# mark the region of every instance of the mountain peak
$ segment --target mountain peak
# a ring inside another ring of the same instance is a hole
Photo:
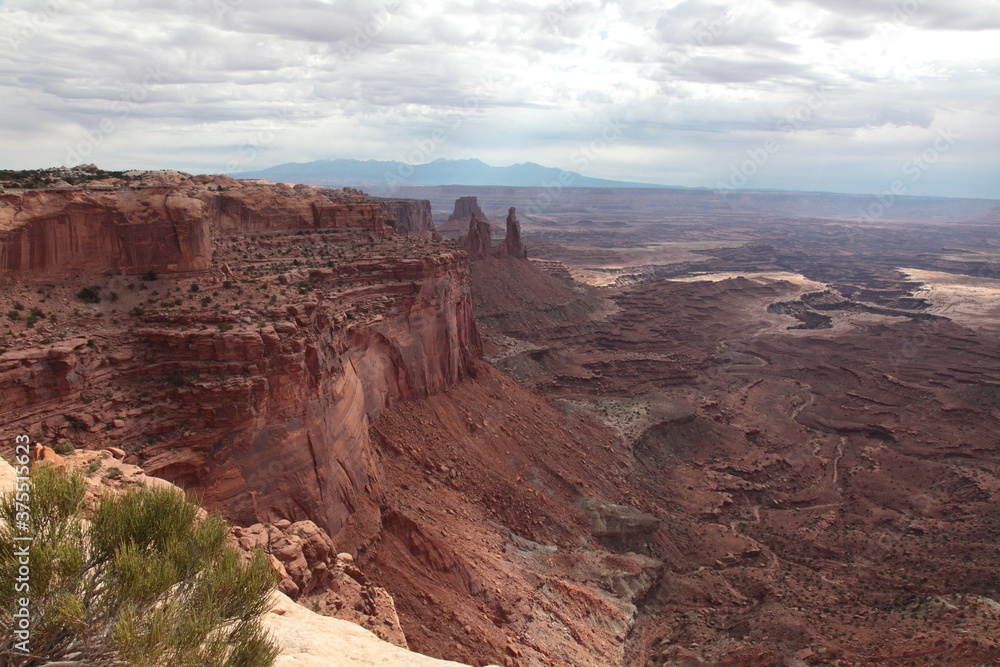
[[[428,163],[415,165],[396,161],[360,160],[339,158],[318,160],[306,163],[287,163],[256,171],[231,174],[239,178],[261,178],[273,181],[300,183],[338,187],[352,186],[373,192],[392,192],[401,185],[427,186],[444,185],[538,187],[542,179],[554,179],[565,173],[569,174],[572,187],[656,188],[669,187],[664,185],[615,181],[584,176],[580,174],[529,162],[500,167],[494,167],[476,158],[456,159],[438,158]]]

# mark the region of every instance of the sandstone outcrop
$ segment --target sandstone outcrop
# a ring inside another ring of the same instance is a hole
[[[484,220],[473,215],[469,219],[468,232],[460,237],[458,243],[469,255],[470,259],[477,260],[486,258],[493,254],[493,249],[490,234],[490,224]]]
[[[434,226],[430,203],[425,200],[395,199],[377,199],[389,217],[388,224],[394,228],[398,233],[406,234],[426,239],[441,238]]]
[[[333,541],[325,531],[310,520],[293,522],[280,518],[272,523],[233,528],[232,533],[237,545],[248,556],[253,550],[262,550],[271,555],[273,565],[281,578],[278,591],[324,615],[350,621],[368,629],[382,639],[402,648],[408,648],[392,598],[385,589],[374,585],[355,564],[352,556],[347,553],[335,554]]]
[[[492,232],[492,226],[485,214],[481,209],[475,196],[461,196],[455,202],[453,211],[446,222],[437,228],[439,232],[450,238],[457,239],[459,235],[465,233],[469,227],[468,222],[471,216],[486,223],[487,231]]]
[[[16,487],[16,479],[17,475],[13,466],[0,456],[0,494],[6,494],[14,491]]]
[[[385,221],[395,224],[405,233],[428,239],[436,238],[428,201],[376,199],[360,193],[303,185],[241,183],[229,177],[183,177],[171,185],[36,190],[0,195],[0,281],[35,279],[56,279],[102,273],[135,274],[148,272],[201,272],[211,268],[214,235],[277,233],[288,231],[353,230],[366,235],[383,236],[393,230]]]
[[[22,328],[29,338],[0,354],[0,385],[4,434],[37,429],[44,437],[71,437],[79,447],[119,446],[150,473],[203,492],[207,505],[226,508],[228,518],[246,525],[275,519],[312,520],[334,536],[357,505],[357,497],[378,487],[368,440],[368,421],[389,404],[441,392],[469,375],[482,350],[473,316],[467,256],[452,247],[406,238],[381,236],[381,204],[329,197],[310,187],[236,186],[209,181],[187,193],[157,188],[119,190],[90,195],[82,191],[38,191],[17,199],[55,212],[84,199],[100,214],[95,226],[107,225],[108,211],[126,211],[114,219],[128,227],[130,217],[149,210],[147,226],[176,228],[155,210],[176,211],[175,199],[200,211],[199,225],[216,230],[215,244],[199,256],[214,268],[204,274],[139,283],[135,278],[87,274],[86,282],[109,298],[88,306],[77,299],[78,284],[17,288],[31,311],[45,312],[45,320]],[[72,267],[72,257],[58,267],[43,263],[14,275],[27,280]],[[36,224],[73,227],[53,212]],[[25,209],[13,210],[8,197],[5,224],[13,224]],[[78,325],[88,330],[86,337],[64,336]],[[134,264],[137,272],[164,265]],[[186,297],[165,299],[161,289]],[[272,297],[254,300],[263,291]]]
[[[458,243],[469,255],[472,260],[480,260],[492,257],[511,257],[517,259],[527,259],[527,251],[520,237],[520,225],[516,217],[515,207],[510,207],[506,222],[506,235],[503,241],[497,246],[493,247],[490,232],[491,227],[485,219],[470,214],[467,232],[459,237]]]
[[[168,271],[204,271],[211,262],[211,223],[205,202],[164,187],[140,191],[90,192],[82,190],[60,191],[28,191],[21,195],[0,195],[0,280],[63,277],[77,273]]]
[[[296,603],[281,593],[275,593],[273,607],[265,617],[264,624],[271,632],[281,647],[281,652],[275,663],[276,667],[330,667],[337,664],[346,667],[381,667],[385,665],[397,665],[411,667],[469,667],[460,663],[432,658],[405,650],[381,639],[370,631],[350,622],[318,614]]]
[[[527,251],[521,239],[521,230],[519,221],[517,220],[515,207],[510,207],[506,221],[506,235],[503,241],[498,248],[498,253],[502,256],[508,256],[520,259],[527,259]]]
[[[234,527],[232,532],[240,548],[248,553],[256,549],[262,549],[273,556],[281,565],[280,571],[284,576],[279,589],[295,599],[302,595],[306,595],[326,584],[334,557],[334,545],[328,534],[308,519],[293,523],[285,518],[267,524],[259,523],[246,527]]]
[[[335,229],[357,229],[366,233],[383,234],[389,230],[384,224],[381,205],[365,196],[352,195],[335,190],[306,185],[289,186],[281,184],[275,185],[245,186],[226,190],[212,194],[211,190],[193,193],[198,200],[205,201],[213,226],[223,232],[246,232],[295,229],[310,230]]]

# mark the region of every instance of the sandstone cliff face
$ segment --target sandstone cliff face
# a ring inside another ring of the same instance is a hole
[[[458,243],[469,255],[472,260],[481,260],[492,257],[511,257],[517,259],[527,259],[527,251],[520,237],[520,225],[516,217],[516,209],[511,206],[506,221],[506,235],[504,239],[497,247],[493,247],[490,235],[490,226],[488,222],[474,215],[470,216],[468,232],[459,237]]]
[[[490,224],[484,219],[478,218],[473,214],[469,219],[468,232],[460,237],[458,243],[468,254],[470,258],[474,260],[483,259],[493,254],[493,249],[490,234]]]
[[[223,509],[230,519],[246,524],[277,518],[314,520],[333,536],[356,507],[358,495],[370,490],[377,480],[369,449],[368,420],[393,402],[438,393],[467,376],[481,349],[472,312],[467,261],[462,253],[445,253],[437,257],[383,263],[383,275],[372,265],[363,274],[372,285],[346,290],[337,301],[321,300],[260,313],[269,323],[227,332],[150,326],[109,334],[104,340],[108,352],[86,345],[87,339],[71,339],[29,351],[10,352],[0,357],[0,387],[6,420],[13,429],[24,410],[46,408],[51,416],[43,430],[96,442],[111,415],[128,417],[127,426],[115,437],[147,442],[138,458],[149,473],[204,492],[206,505]],[[81,394],[113,383],[130,386],[132,391],[98,410],[79,409]],[[311,283],[333,289],[335,277],[319,271]],[[98,438],[77,431],[94,429]]]
[[[520,259],[527,259],[527,251],[521,239],[520,232],[520,224],[516,216],[516,211],[515,207],[510,207],[506,221],[506,235],[504,240],[498,249],[499,255],[504,255]]]
[[[451,238],[456,238],[467,230],[470,216],[485,222],[488,233],[493,228],[485,214],[481,209],[475,196],[461,196],[455,202],[454,209],[446,222],[438,228],[439,232]]]
[[[34,191],[0,197],[0,281],[14,277],[62,277],[77,272],[201,271],[207,269],[211,260],[211,240],[210,223],[206,203],[165,187],[140,191],[108,192],[64,191],[60,192]]]
[[[199,199],[209,199],[212,224],[223,232],[240,232],[297,229],[359,229],[371,233],[384,233],[388,231],[382,221],[382,206],[364,196],[343,194],[339,191],[305,185],[271,185],[235,188],[214,194],[209,191],[196,194]]]
[[[194,177],[178,185],[108,190],[43,190],[0,196],[0,281],[7,282],[16,279],[57,279],[92,273],[195,272],[209,269],[212,258],[212,235],[217,234],[276,232],[288,230],[357,230],[365,234],[381,236],[392,231],[383,223],[384,205],[366,196],[310,186],[264,185],[243,185],[225,177]],[[395,206],[400,210],[415,209],[413,224],[428,225],[429,203],[415,202]]]
[[[412,235],[420,238],[431,239],[437,237],[431,210],[430,202],[425,200],[393,199],[380,199],[379,201],[385,210],[394,222],[393,226],[397,232]]]

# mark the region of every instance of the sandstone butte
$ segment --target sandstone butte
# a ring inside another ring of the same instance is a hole
[[[480,207],[476,196],[459,196],[455,202],[453,211],[445,222],[437,228],[439,232],[451,238],[456,238],[469,229],[469,221],[471,217],[484,223],[487,232],[492,231],[492,225]]]
[[[365,624],[381,636],[420,652],[479,665],[603,665],[621,663],[639,603],[655,584],[662,565],[628,546],[657,528],[657,521],[628,505],[628,454],[610,430],[586,418],[568,419],[548,401],[482,362],[482,345],[473,312],[470,253],[434,234],[427,202],[378,200],[356,192],[182,175],[167,182],[25,192],[0,196],[0,266],[2,311],[13,312],[0,357],[0,443],[26,432],[45,445],[70,441],[78,453],[121,452],[124,478],[161,479],[198,494],[206,508],[220,510],[232,524],[239,547],[270,549],[285,592],[329,615]],[[363,634],[292,607],[270,623],[296,641],[334,642],[335,664],[372,664],[346,661]],[[494,248],[487,232],[476,240],[475,250],[509,276],[541,274],[527,263],[513,208],[504,243]],[[421,658],[390,656],[378,664],[425,664]]]

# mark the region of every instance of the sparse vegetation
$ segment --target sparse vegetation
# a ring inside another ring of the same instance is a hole
[[[87,303],[97,304],[101,302],[100,288],[96,286],[82,288],[77,294],[77,298]]]
[[[62,439],[54,444],[52,448],[55,453],[61,455],[67,455],[76,450],[71,440],[67,439]]]

